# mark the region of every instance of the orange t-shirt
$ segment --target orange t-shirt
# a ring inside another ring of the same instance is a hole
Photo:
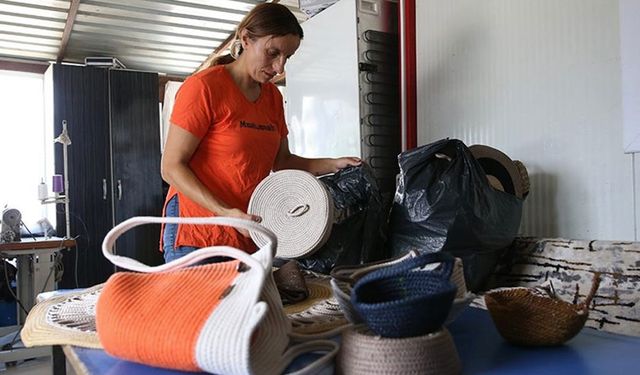
[[[258,183],[268,176],[273,167],[281,141],[288,133],[284,117],[283,99],[278,89],[272,83],[262,84],[259,98],[254,102],[250,102],[241,91],[223,64],[207,69],[188,78],[178,91],[171,118],[172,126],[180,126],[201,140],[189,163],[190,167],[198,179],[218,198],[230,206],[246,212],[251,195]],[[182,224],[178,227],[175,246],[188,246],[201,247],[217,245],[228,245],[254,253],[256,245],[231,227]],[[178,194],[180,217],[208,217],[214,214],[197,204],[171,186],[166,201]]]

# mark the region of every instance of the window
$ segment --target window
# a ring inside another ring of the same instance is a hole
[[[46,129],[44,103],[44,78],[42,74],[26,73],[0,70],[0,188],[0,210],[6,206],[17,209],[21,212],[23,222],[32,230],[42,232],[37,222],[45,216],[55,227],[55,207],[51,205],[42,205],[38,199],[38,185],[43,179],[49,187],[49,195],[51,186],[51,174],[53,170],[53,129]]]

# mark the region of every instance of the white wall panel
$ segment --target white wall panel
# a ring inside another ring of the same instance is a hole
[[[620,33],[621,63],[622,90],[623,110],[624,147],[626,152],[640,152],[640,42],[639,38],[640,34],[640,1],[636,0],[619,0],[619,11],[620,19],[619,23]]]
[[[514,159],[523,160],[531,176],[531,195],[526,199],[521,234],[528,235],[610,240],[627,240],[635,238],[634,175],[631,155],[623,154],[618,2],[603,0],[484,0],[460,0],[454,1],[416,0],[417,43],[418,144],[422,145],[444,137],[460,138],[467,144],[483,143],[501,149]]]
[[[638,153],[631,154],[633,167],[633,172],[634,186],[633,184],[634,194],[633,204],[634,210],[634,223],[635,231],[634,236],[636,241],[638,240],[640,219],[640,205],[638,204],[640,197],[638,193],[640,185],[640,158],[638,157]]]
[[[305,35],[299,49],[291,58],[286,67],[287,77],[286,88],[287,92],[286,117],[290,132],[288,138],[291,151],[304,157],[338,157],[346,155],[361,155],[360,140],[359,83],[356,8],[356,1],[349,0],[338,2],[302,24]]]

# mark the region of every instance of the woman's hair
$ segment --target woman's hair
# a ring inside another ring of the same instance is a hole
[[[294,14],[285,6],[277,3],[264,3],[256,6],[246,15],[236,28],[235,40],[231,47],[231,54],[222,55],[213,60],[210,66],[217,65],[227,64],[234,61],[242,52],[242,47],[239,42],[239,38],[242,31],[246,30],[248,37],[252,39],[256,39],[267,36],[276,36],[295,35],[303,39],[303,30]]]

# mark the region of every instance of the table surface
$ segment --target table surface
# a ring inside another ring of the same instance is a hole
[[[531,348],[514,346],[505,342],[498,333],[487,311],[469,307],[449,328],[458,350],[463,367],[463,374],[508,374],[512,375],[569,374],[629,374],[638,373],[640,366],[640,338],[606,333],[587,328],[563,346],[543,348]],[[64,347],[69,361],[79,374],[181,374],[183,372],[154,368],[116,359],[100,350],[72,347]]]
[[[38,250],[61,249],[76,246],[76,241],[73,239],[67,239],[55,237],[38,237],[34,238],[22,238],[20,242],[0,243],[0,252],[7,251],[14,251],[25,250],[29,251]]]

